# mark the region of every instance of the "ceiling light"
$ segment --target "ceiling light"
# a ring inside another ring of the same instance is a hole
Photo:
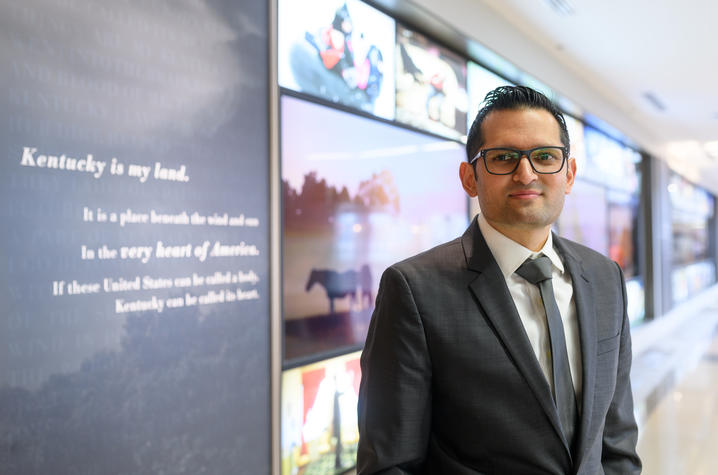
[[[575,9],[569,0],[544,0],[546,4],[559,14],[565,16],[573,15],[575,13]]]
[[[703,147],[706,153],[710,158],[714,160],[718,160],[718,141],[712,141],[704,143]]]
[[[664,103],[659,99],[655,93],[649,91],[643,92],[643,97],[655,108],[660,111],[665,111],[666,107]]]

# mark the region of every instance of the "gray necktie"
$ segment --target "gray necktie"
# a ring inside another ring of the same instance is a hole
[[[538,285],[546,313],[551,346],[554,398],[563,431],[570,448],[573,449],[574,435],[577,418],[577,408],[574,390],[571,377],[563,326],[560,313],[554,295],[552,283],[552,265],[550,259],[546,256],[541,256],[533,260],[528,259],[517,269],[516,273],[533,284]]]

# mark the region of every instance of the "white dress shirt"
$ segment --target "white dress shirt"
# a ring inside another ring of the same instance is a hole
[[[529,282],[514,272],[528,258],[535,258],[545,254],[552,261],[552,282],[555,296],[562,319],[566,341],[569,364],[577,401],[580,408],[582,387],[582,370],[581,353],[577,317],[573,295],[572,281],[569,273],[565,272],[562,260],[553,247],[552,235],[549,231],[546,243],[540,251],[534,252],[502,234],[491,226],[481,213],[478,218],[479,228],[503,275],[518,312],[519,316],[540,366],[553,392],[552,364],[550,353],[550,342],[545,310],[540,295],[538,286]]]

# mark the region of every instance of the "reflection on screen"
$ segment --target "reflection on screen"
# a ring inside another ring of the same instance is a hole
[[[464,156],[463,146],[455,142],[430,137],[286,96],[282,98],[282,129],[281,133],[284,235],[283,258],[283,283],[285,331],[285,359],[292,359],[351,346],[363,344],[382,272],[392,263],[459,236],[467,226],[467,200],[458,178],[458,168]]]

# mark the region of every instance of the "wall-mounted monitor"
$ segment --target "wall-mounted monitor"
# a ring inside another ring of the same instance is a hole
[[[639,268],[637,248],[638,206],[638,197],[634,194],[626,193],[609,189],[607,194],[608,204],[609,257],[620,265],[627,279],[631,278],[639,274]]]
[[[608,215],[605,188],[580,179],[576,179],[570,194],[566,197],[563,210],[557,222],[558,231],[561,236],[583,244],[607,256],[609,245],[608,240]]]
[[[577,168],[576,174],[578,178],[585,179],[590,177],[589,172],[586,166],[586,151],[584,137],[584,126],[582,122],[569,115],[564,114],[564,117],[569,135],[570,143],[570,156],[576,160]]]
[[[467,133],[468,133],[482,102],[488,92],[502,85],[513,85],[510,81],[506,80],[474,62],[469,60],[468,64],[467,87],[469,102],[469,107],[467,117]]]
[[[395,106],[394,77],[395,20],[358,0],[314,0],[310,2],[301,2],[294,0],[280,0],[278,6],[278,74],[279,86],[358,109],[383,118],[393,119]]]
[[[281,100],[281,155],[283,198],[283,261],[284,357],[289,360],[360,346],[364,343],[381,275],[384,269],[395,262],[461,235],[467,224],[467,198],[460,184],[458,172],[459,165],[464,158],[464,147],[457,142],[415,132],[284,95]]]
[[[466,89],[467,73],[467,61],[457,54],[432,42],[420,34],[397,24],[396,39],[396,120],[436,134],[465,141],[468,101]]]
[[[637,193],[639,189],[640,178],[638,165],[641,159],[639,153],[591,127],[584,127],[584,138],[586,155],[585,172],[584,176],[590,177],[591,181],[596,181],[615,189],[619,189],[631,193]]]
[[[288,370],[282,373],[281,408],[281,475],[304,474],[328,474],[341,473],[356,465],[356,453],[359,436],[357,422],[357,403],[361,376],[359,352],[349,354]]]
[[[715,263],[709,260],[704,260],[680,267],[674,267],[671,273],[672,291],[672,295],[674,303],[678,303],[685,300],[696,293],[712,284],[716,281],[716,268]]]
[[[715,198],[708,192],[704,189],[689,182],[678,174],[672,173],[667,188],[672,210],[687,215],[691,215],[704,220],[708,219],[713,215],[715,206]]]

